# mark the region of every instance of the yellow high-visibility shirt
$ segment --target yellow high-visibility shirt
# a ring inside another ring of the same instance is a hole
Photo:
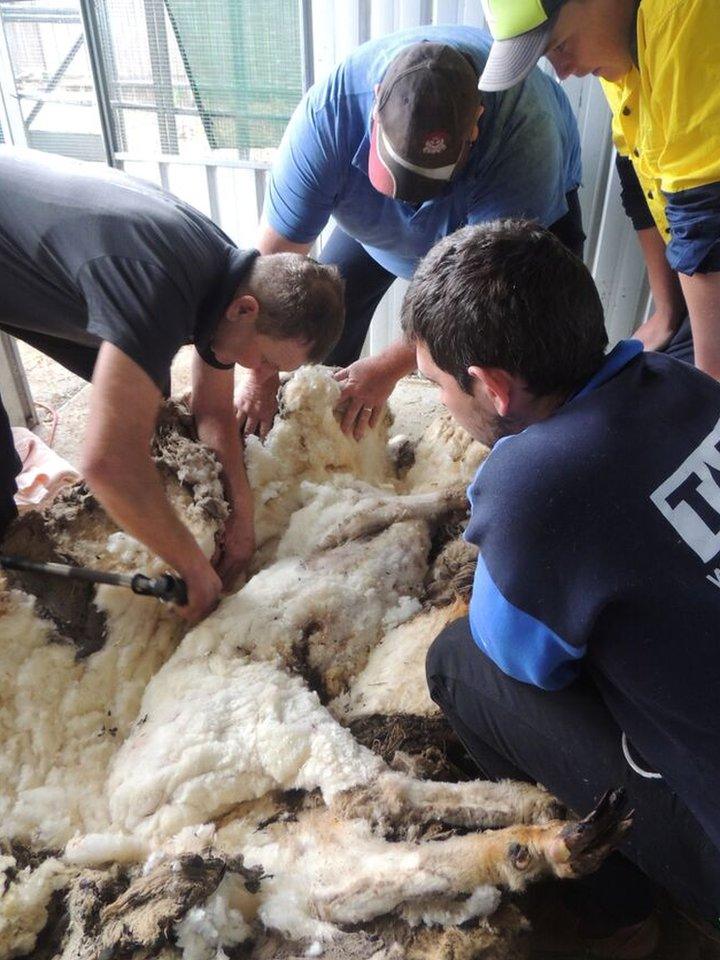
[[[601,81],[613,115],[613,138],[619,153],[631,159],[656,224],[666,243],[670,241],[671,233],[666,214],[665,195],[720,182],[720,0],[641,0],[637,17],[637,68],[633,67],[619,82]]]

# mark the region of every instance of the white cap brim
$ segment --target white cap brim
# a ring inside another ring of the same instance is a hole
[[[525,33],[513,38],[494,41],[478,85],[481,91],[495,92],[504,90],[516,85],[526,78],[546,50],[552,28],[552,22],[548,21]]]

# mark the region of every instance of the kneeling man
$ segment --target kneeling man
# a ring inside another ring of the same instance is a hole
[[[608,355],[602,305],[589,272],[553,235],[527,222],[507,221],[459,230],[436,245],[418,268],[403,307],[403,330],[416,347],[418,368],[439,386],[443,403],[473,436],[493,447],[468,490],[472,510],[466,538],[481,548],[468,617],[451,624],[430,648],[427,669],[431,693],[486,777],[538,780],[572,808],[585,810],[609,787],[625,786],[635,825],[619,854],[572,894],[581,934],[600,955],[641,957],[653,951],[651,878],[709,920],[720,915],[720,653],[720,384],[695,369],[661,354],[643,352],[639,341],[621,341]]]

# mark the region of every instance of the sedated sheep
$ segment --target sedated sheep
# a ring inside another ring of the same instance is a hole
[[[375,957],[430,956],[452,937],[454,956],[470,955],[491,928],[478,919],[498,910],[497,885],[517,890],[539,876],[573,877],[595,867],[627,828],[616,796],[607,797],[585,821],[565,821],[554,798],[527,783],[431,782],[393,768],[354,737],[348,725],[364,715],[436,715],[425,688],[421,661],[431,638],[461,607],[422,608],[443,565],[466,572],[468,549],[432,543],[442,520],[464,508],[463,487],[484,451],[444,417],[417,449],[415,465],[398,481],[388,453],[386,422],[358,444],[343,436],[331,411],[340,389],[323,368],[305,368],[286,386],[281,417],[264,445],[252,438],[246,450],[259,534],[258,571],[208,619],[185,635],[171,611],[111,587],[98,588],[97,605],[105,613],[107,637],[101,647],[82,659],[34,610],[33,601],[17,589],[1,593],[0,792],[0,957],[32,955],[39,941],[54,941],[52,957],[90,959],[161,950],[193,960],[224,956],[222,949],[255,939],[254,955],[261,958],[275,936],[339,958],[350,939],[357,955],[357,925],[385,924],[383,939],[370,941]],[[162,427],[157,458],[170,475],[173,500],[210,553],[224,511],[214,459],[184,435],[176,420]],[[78,561],[159,570],[157,560],[116,530],[92,501],[76,491],[50,510],[45,526],[56,548]],[[400,668],[405,684],[397,692],[392,674]],[[505,920],[505,937],[519,925]]]

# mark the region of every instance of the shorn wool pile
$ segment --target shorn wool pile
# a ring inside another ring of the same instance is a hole
[[[458,537],[465,511],[464,487],[487,452],[444,417],[427,429],[408,468],[404,443],[388,440],[388,420],[359,443],[343,437],[333,410],[340,390],[324,367],[307,367],[285,386],[280,416],[266,441],[249,440],[246,457],[255,499],[258,548],[251,576],[206,621],[188,632],[170,608],[118,588],[99,587],[79,637],[70,635],[55,607],[5,581],[0,588],[0,956],[78,960],[324,956],[328,958],[521,957],[523,917],[501,894],[542,876],[570,877],[594,868],[626,827],[610,798],[585,821],[563,820],[555,799],[534,785],[469,781],[449,758],[463,756],[426,693],[423,656],[442,625],[462,613],[474,557]],[[42,516],[23,523],[9,536],[14,550],[113,569],[161,572],[161,564],[114,526],[80,485]],[[176,508],[210,555],[226,512],[216,461],[192,436],[187,416],[173,407],[160,423],[155,452]]]

